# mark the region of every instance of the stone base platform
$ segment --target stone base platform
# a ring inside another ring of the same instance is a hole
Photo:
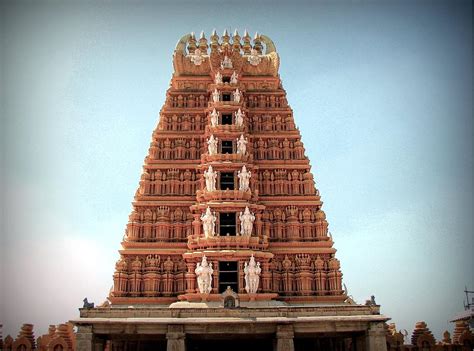
[[[103,351],[107,345],[108,350],[146,351],[150,349],[175,351],[194,350],[204,350],[209,351],[221,349],[227,350],[242,349],[252,350],[258,345],[259,351],[303,351],[307,350],[344,351],[386,351],[385,331],[383,324],[388,318],[379,314],[379,306],[369,306],[344,304],[330,305],[292,305],[274,301],[277,305],[265,306],[257,301],[235,308],[216,307],[218,302],[197,302],[181,301],[168,306],[116,306],[88,309],[80,309],[80,318],[72,321],[78,327],[77,342],[77,351]]]

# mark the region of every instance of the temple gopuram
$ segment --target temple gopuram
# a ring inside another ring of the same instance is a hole
[[[0,327],[0,351],[158,351],[238,350],[283,351],[379,351],[472,350],[473,338],[468,322],[457,320],[453,339],[447,331],[438,343],[424,321],[417,323],[409,345],[404,335],[381,312],[373,297],[364,304],[355,304],[342,283],[342,272],[308,159],[279,75],[280,58],[271,39],[259,33],[252,39],[246,31],[242,38],[236,31],[231,37],[226,30],[220,38],[214,30],[208,41],[203,32],[198,40],[192,32],[178,40],[173,56],[174,73],[146,157],[113,276],[113,287],[106,302],[97,307],[85,300],[79,317],[68,323],[50,327],[49,332],[35,340],[32,324],[24,324],[15,340],[9,335],[3,340]]]

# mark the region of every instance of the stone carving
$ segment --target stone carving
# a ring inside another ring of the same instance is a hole
[[[90,308],[94,308],[94,304],[95,303],[91,302],[92,303],[88,302],[87,296],[85,299],[84,297],[83,304],[83,308],[90,309]]]
[[[205,238],[213,237],[215,234],[215,228],[216,218],[215,214],[211,213],[211,211],[210,207],[207,207],[206,212],[202,214],[200,218],[203,224],[203,229]]]
[[[230,79],[230,84],[237,84],[238,82],[238,73],[237,75],[236,71],[234,71]]]
[[[199,49],[197,49],[193,52],[195,53],[191,55],[191,62],[196,66],[200,66],[204,60],[204,55],[203,57],[201,50]]]
[[[238,88],[233,92],[233,101],[238,102],[236,103],[240,103],[241,97],[241,93]]]
[[[218,90],[216,89],[212,92],[212,96],[213,102],[219,102],[220,98],[220,94]]]
[[[213,171],[212,166],[210,165],[207,171],[204,172],[204,174],[206,185],[206,190],[209,192],[215,191],[216,190],[216,186],[217,172]]]
[[[251,177],[251,172],[249,171],[247,171],[245,164],[240,172],[239,170],[237,175],[239,179],[239,190],[241,191],[245,191],[249,190],[249,181]]]
[[[233,65],[231,60],[226,54],[225,56],[221,63],[221,69],[232,68],[233,68]]]
[[[245,139],[242,133],[240,137],[240,138],[237,139],[237,154],[245,155],[246,151],[246,146],[248,142],[246,138]]]
[[[246,115],[241,111],[240,107],[236,113],[235,111],[235,122],[236,126],[237,126],[241,127],[243,124],[243,117]],[[238,92],[238,89],[237,90]]]
[[[259,64],[260,64],[261,60],[262,60],[257,50],[253,49],[252,48],[251,53],[248,57],[248,61],[251,65],[256,66]]]
[[[203,255],[201,263],[198,262],[195,271],[197,278],[198,288],[200,293],[205,294],[209,294],[212,289],[212,276],[213,272],[212,263],[208,263],[206,256]]]
[[[215,84],[223,84],[222,75],[220,72],[217,72],[215,76]]]
[[[210,115],[211,119],[210,117],[211,125],[212,127],[216,127],[218,124],[218,120],[219,114],[216,110],[215,107]]]
[[[255,219],[255,217],[250,211],[248,207],[246,207],[244,212],[240,212],[239,218],[240,222],[241,228],[240,234],[244,236],[251,236],[253,227],[253,223]]]
[[[218,146],[217,148],[218,142],[218,138],[216,137],[215,139],[213,135],[211,135],[209,139],[207,141],[208,147],[208,151],[209,155],[213,155],[217,154],[218,150]]]
[[[245,290],[250,294],[255,294],[258,290],[260,275],[261,273],[260,262],[256,263],[253,255],[252,255],[248,264],[246,261],[244,265],[245,281]]]

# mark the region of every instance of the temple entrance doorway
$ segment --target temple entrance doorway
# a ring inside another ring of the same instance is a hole
[[[205,337],[187,335],[186,336],[186,351],[244,351],[248,350],[269,351],[273,351],[273,335],[241,335],[235,334],[231,336],[234,338],[219,338],[219,336],[208,339]]]

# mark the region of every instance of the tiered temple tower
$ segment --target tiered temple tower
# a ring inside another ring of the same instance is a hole
[[[237,345],[246,348],[245,340],[262,349],[293,350],[296,344],[298,350],[385,350],[385,331],[382,323],[388,319],[379,314],[379,307],[373,303],[367,306],[355,305],[342,288],[340,266],[308,160],[278,73],[280,60],[273,43],[267,36],[256,34],[253,41],[246,31],[242,39],[236,31],[231,37],[226,30],[220,39],[214,30],[208,41],[203,33],[198,40],[193,33],[186,35],[178,42],[173,56],[174,72],[158,124],[155,128],[123,240],[114,276],[114,284],[106,307],[81,310],[81,318],[75,321],[78,326],[78,351],[101,348],[107,341],[111,350],[158,348],[166,336],[168,350],[209,349],[217,339],[235,339],[226,348]],[[254,319],[254,324],[248,324],[248,318]]]

